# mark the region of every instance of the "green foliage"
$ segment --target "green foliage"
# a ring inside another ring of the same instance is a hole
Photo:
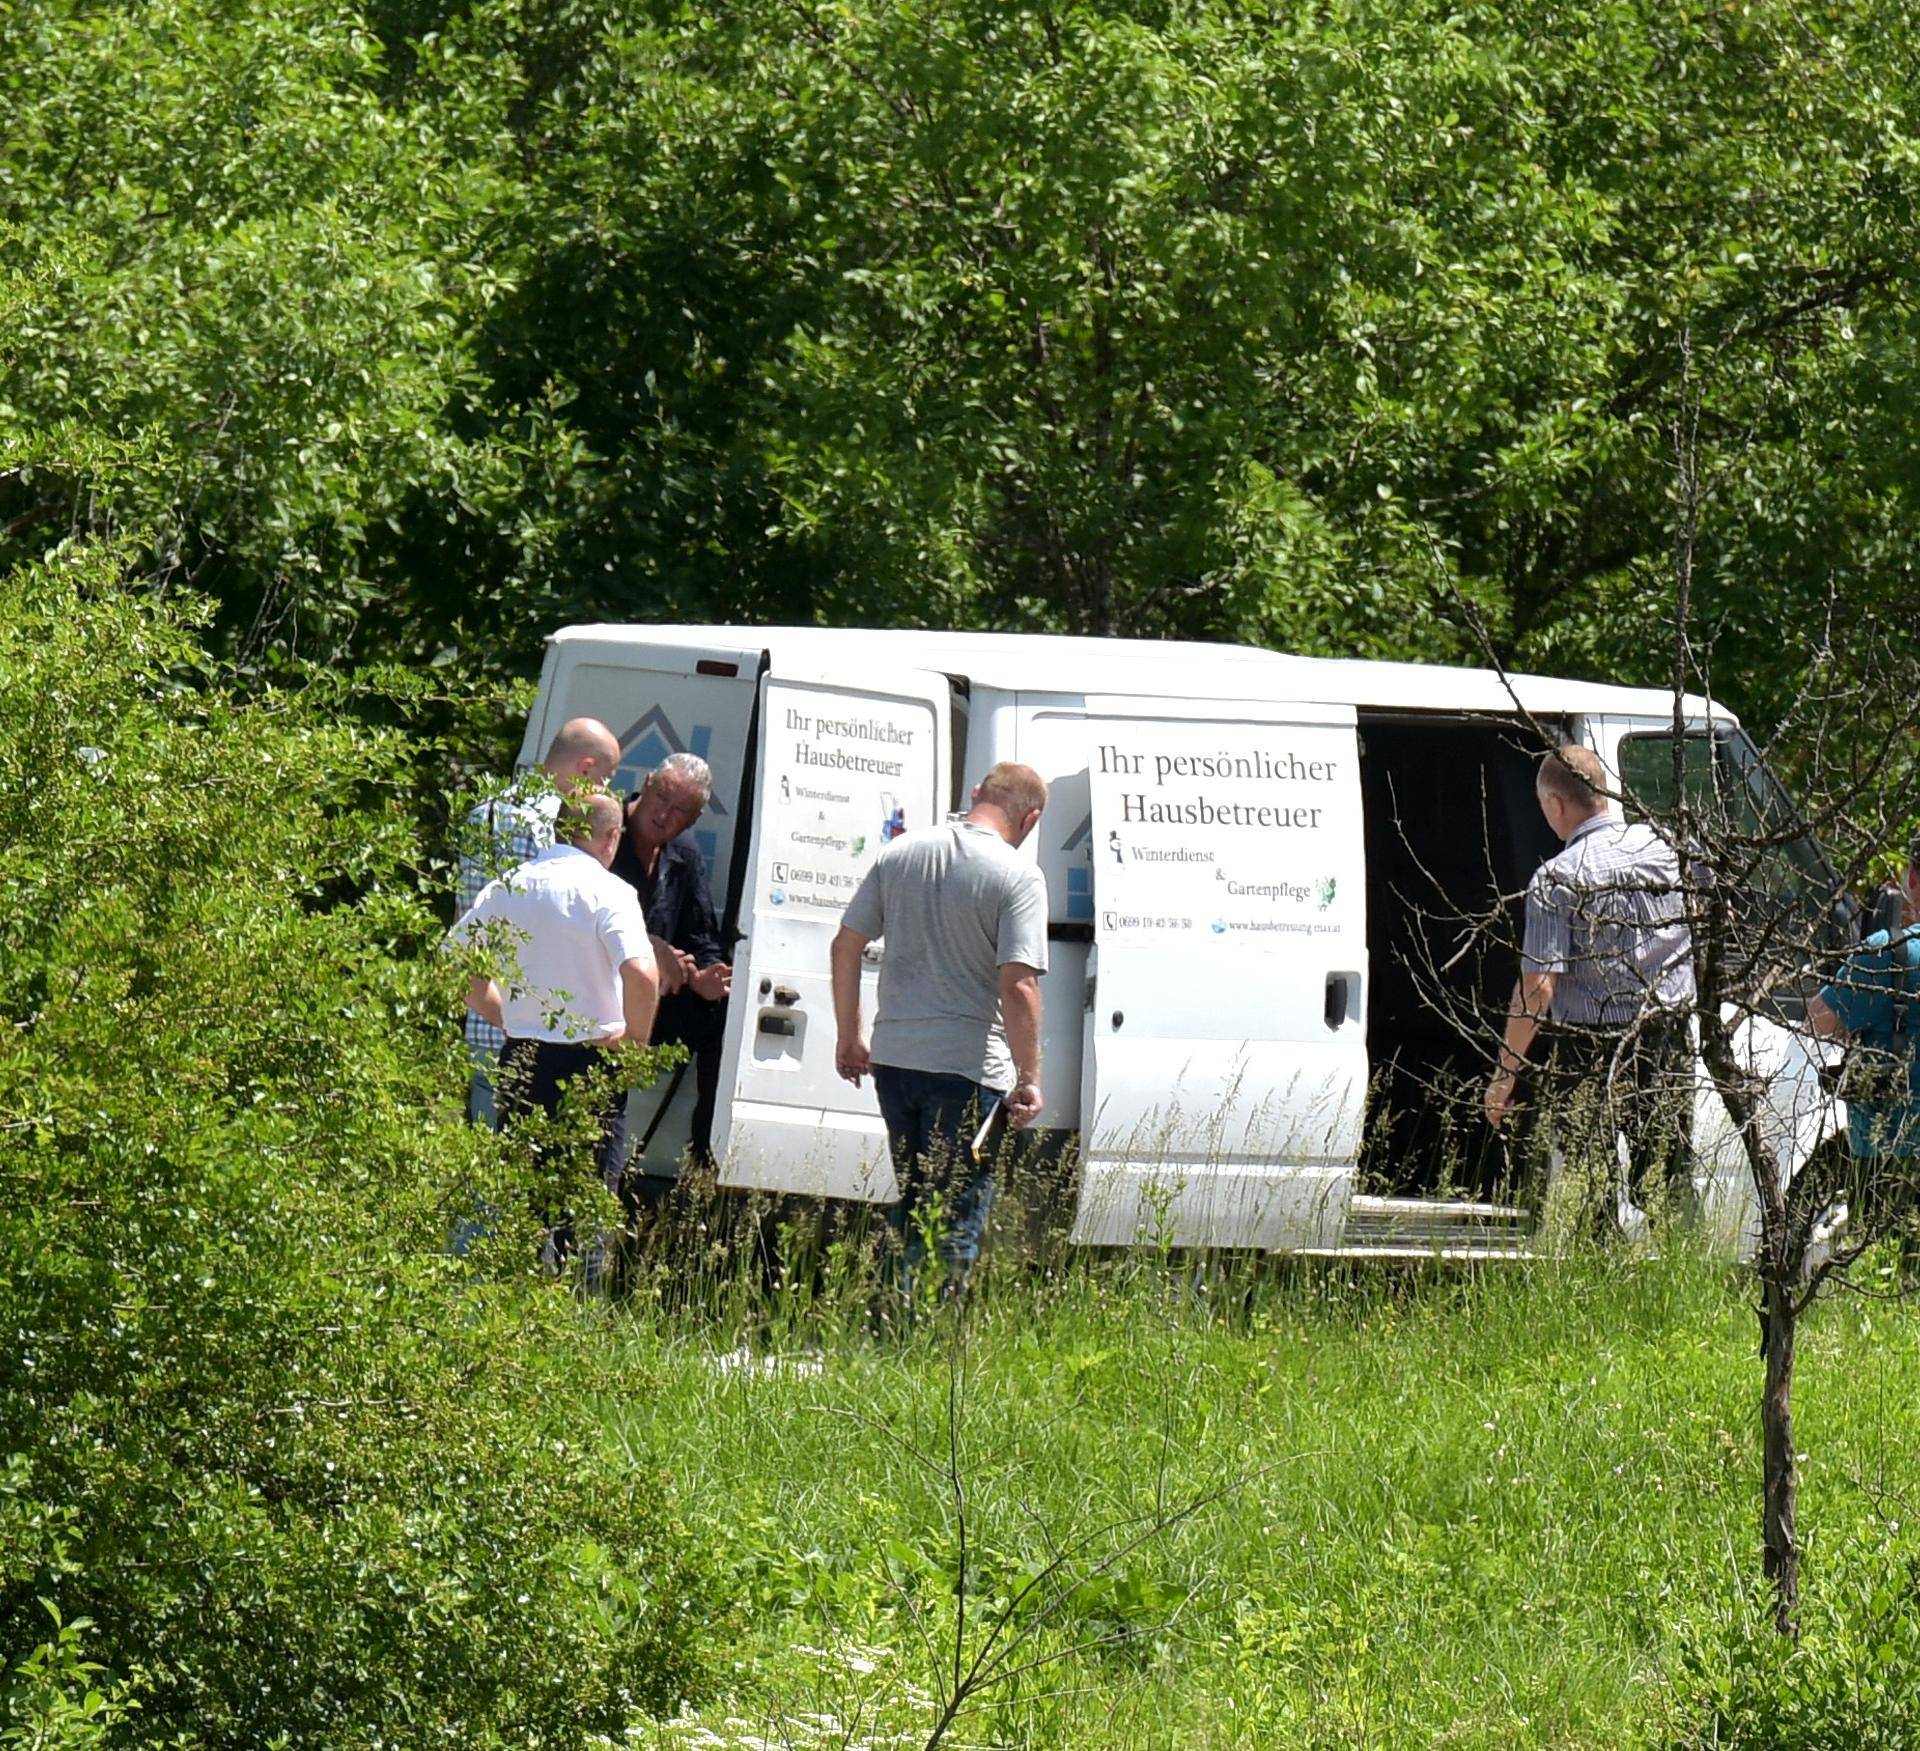
[[[1760,720],[1778,718],[1803,678],[1807,647],[1914,596],[1916,180],[1913,9],[1900,3],[1385,5],[1355,0],[1284,14],[1227,0],[1196,7],[744,2],[721,13],[623,0],[300,0],[264,11],[198,0],[14,0],[0,157],[0,262],[25,278],[0,346],[0,400],[34,423],[72,422],[104,445],[87,468],[0,466],[0,558],[36,556],[67,530],[157,529],[147,569],[212,592],[227,645],[258,658],[288,648],[524,675],[546,628],[579,617],[942,623],[1243,638],[1331,654],[1471,658],[1470,603],[1506,656],[1540,668],[1660,680],[1657,641],[1621,635],[1661,615],[1670,571],[1673,419],[1698,395],[1704,478],[1697,620],[1720,692]]]
[[[102,1691],[99,1683],[104,1668],[84,1655],[84,1633],[94,1627],[87,1618],[64,1624],[56,1608],[47,1603],[52,1637],[25,1655],[9,1675],[0,1700],[0,1746],[28,1747],[35,1751],[71,1751],[110,1744],[110,1730],[124,1721],[128,1710],[124,1684]]]
[[[1776,1751],[1893,1751],[1913,1741],[1910,1676],[1920,1661],[1920,1562],[1904,1542],[1881,1537],[1841,1543],[1817,1565],[1812,1606],[1797,1643],[1788,1649],[1765,1633],[1770,1603],[1756,1594],[1725,1601],[1717,1618],[1686,1643],[1676,1689],[1676,1709],[1683,1721],[1676,1743],[1686,1748],[1761,1745]]]
[[[200,652],[190,604],[122,586],[114,552],[77,545],[0,583],[0,1126],[0,1248],[16,1264],[0,1285],[0,1673],[12,1730],[56,1734],[49,1742],[353,1745],[458,1737],[475,1744],[576,1744],[670,1705],[702,1681],[715,1602],[710,1576],[645,1457],[613,1454],[579,1408],[583,1395],[650,1391],[645,1374],[610,1375],[578,1341],[590,1317],[537,1275],[526,1163],[462,1121],[453,970],[429,952],[440,928],[414,885],[417,848],[390,736],[360,728],[328,681],[238,699]],[[504,1214],[480,1264],[446,1258],[440,1242],[476,1184]]]
[[[946,1322],[878,1346],[811,1305],[790,1326],[776,1309],[739,1352],[703,1318],[639,1317],[605,1334],[629,1366],[660,1370],[671,1392],[604,1410],[623,1444],[670,1453],[694,1521],[726,1561],[749,1620],[727,1695],[649,1740],[654,1746],[927,1745],[950,1667],[960,1575],[955,1492],[942,1471],[957,1418],[969,1537],[966,1647],[978,1649],[1015,1588],[1064,1553],[1075,1585],[1014,1612],[1019,1671],[975,1694],[950,1742],[1089,1747],[1256,1746],[1668,1747],[1701,1742],[1717,1695],[1751,1729],[1776,1694],[1843,1724],[1845,1686],[1858,1684],[1867,1744],[1912,1741],[1899,1701],[1914,1658],[1910,1540],[1884,1517],[1920,1491],[1920,1363],[1911,1304],[1822,1302],[1805,1321],[1797,1429],[1809,1452],[1802,1504],[1819,1537],[1808,1566],[1807,1660],[1774,1635],[1765,1606],[1730,1603],[1727,1590],[1758,1542],[1752,1314],[1742,1277],[1694,1258],[1582,1259],[1534,1268],[1455,1272],[1088,1258],[1041,1283],[994,1251],[974,1305],[957,1389]],[[1219,1497],[1100,1568],[1102,1528],[1218,1491]],[[1718,1744],[1782,1743],[1752,1730]]]

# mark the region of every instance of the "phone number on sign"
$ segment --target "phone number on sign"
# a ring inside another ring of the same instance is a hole
[[[772,876],[774,882],[784,887],[825,889],[844,891],[857,887],[860,878],[858,872],[840,872],[814,869],[777,862],[773,865]]]

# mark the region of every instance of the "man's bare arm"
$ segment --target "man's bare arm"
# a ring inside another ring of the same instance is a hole
[[[1042,1003],[1038,973],[1034,968],[1014,961],[999,968],[999,994],[1003,1023],[1015,1068],[1016,1085],[1007,1100],[1009,1121],[1015,1129],[1025,1129],[1036,1118],[1044,1103],[1041,1085],[1041,1041]]]
[[[1486,1090],[1485,1109],[1489,1123],[1497,1129],[1512,1109],[1516,1081],[1539,1031],[1539,1027],[1549,1014],[1557,976],[1550,972],[1523,972],[1513,989],[1498,1064]]]
[[[862,955],[869,939],[842,925],[829,948],[833,1000],[837,1034],[836,1070],[857,1087],[872,1066],[860,1012],[860,982]]]
[[[1818,1037],[1844,1040],[1849,1037],[1849,1030],[1828,1004],[1817,994],[1809,999],[1806,1010],[1806,1021],[1811,1032]]]
[[[465,1000],[468,1009],[495,1027],[504,1029],[502,1013],[503,996],[495,980],[476,975],[470,981]]]

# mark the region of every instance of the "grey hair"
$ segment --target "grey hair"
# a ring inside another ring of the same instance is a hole
[[[661,776],[671,775],[698,789],[704,806],[711,799],[713,788],[712,772],[709,763],[698,755],[686,752],[676,752],[668,755],[647,779],[648,785]]]

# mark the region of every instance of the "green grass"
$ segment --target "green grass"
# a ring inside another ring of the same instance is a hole
[[[641,1730],[642,1742],[701,1745],[926,1744],[952,1657],[960,1544],[948,1438],[956,1412],[969,1541],[966,1646],[977,1649],[999,1616],[1023,1636],[1007,1674],[958,1716],[948,1743],[1075,1746],[1562,1746],[1678,1743],[1694,1707],[1675,1677],[1688,1637],[1709,1653],[1761,1632],[1745,1591],[1758,1566],[1757,1328],[1738,1272],[1692,1260],[1583,1261],[1470,1275],[1234,1267],[1202,1276],[1165,1260],[1082,1262],[1048,1283],[1002,1268],[964,1317],[927,1320],[906,1341],[874,1342],[850,1320],[775,1317],[755,1330],[755,1352],[786,1358],[774,1368],[721,1366],[740,1336],[730,1321],[648,1311],[585,1320],[628,1366],[634,1394],[604,1412],[611,1441],[672,1473],[682,1511],[727,1563],[741,1615],[726,1694],[694,1720]],[[1806,1323],[1797,1399],[1809,1608],[1842,1577],[1826,1553],[1898,1542],[1903,1501],[1920,1500],[1920,1313],[1851,1297],[1823,1305]],[[1061,1579],[1009,1604],[1064,1549]]]

